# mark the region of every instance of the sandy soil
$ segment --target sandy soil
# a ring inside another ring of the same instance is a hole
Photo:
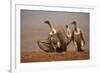
[[[89,52],[88,51],[86,52],[82,52],[68,51],[70,52],[56,53],[52,53],[38,52],[22,52],[21,55],[21,63],[34,62],[40,62],[53,61],[61,61],[74,60],[85,60],[89,59]]]

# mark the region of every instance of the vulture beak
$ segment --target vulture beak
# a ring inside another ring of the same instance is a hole
[[[44,21],[44,23],[48,24],[51,29],[52,27],[52,26],[49,20],[45,20],[47,21]]]

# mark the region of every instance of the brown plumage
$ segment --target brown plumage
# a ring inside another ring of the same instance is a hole
[[[56,29],[51,25],[50,21],[46,20],[48,21],[45,21],[46,25],[47,23],[51,29],[51,32],[49,34],[48,40],[43,42],[44,41],[38,41],[38,45],[40,48],[41,49],[46,52],[62,52],[66,51],[66,48],[69,42],[66,41],[67,39],[65,30],[63,28],[58,30],[54,30]]]

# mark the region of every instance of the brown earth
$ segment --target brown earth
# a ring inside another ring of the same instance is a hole
[[[22,52],[21,55],[21,63],[34,62],[40,62],[53,61],[61,61],[74,60],[85,60],[89,59],[89,52],[88,51],[86,52],[79,52],[71,51],[67,51],[69,52],[57,53],[52,53],[38,52]]]

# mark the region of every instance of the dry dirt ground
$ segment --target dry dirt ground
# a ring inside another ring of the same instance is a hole
[[[71,51],[67,51],[69,52],[57,53],[52,53],[38,52],[22,52],[21,55],[21,63],[35,62],[40,62],[53,61],[64,61],[71,60],[69,61],[74,60],[85,60],[89,59],[89,52],[88,51],[84,52],[79,52]]]

